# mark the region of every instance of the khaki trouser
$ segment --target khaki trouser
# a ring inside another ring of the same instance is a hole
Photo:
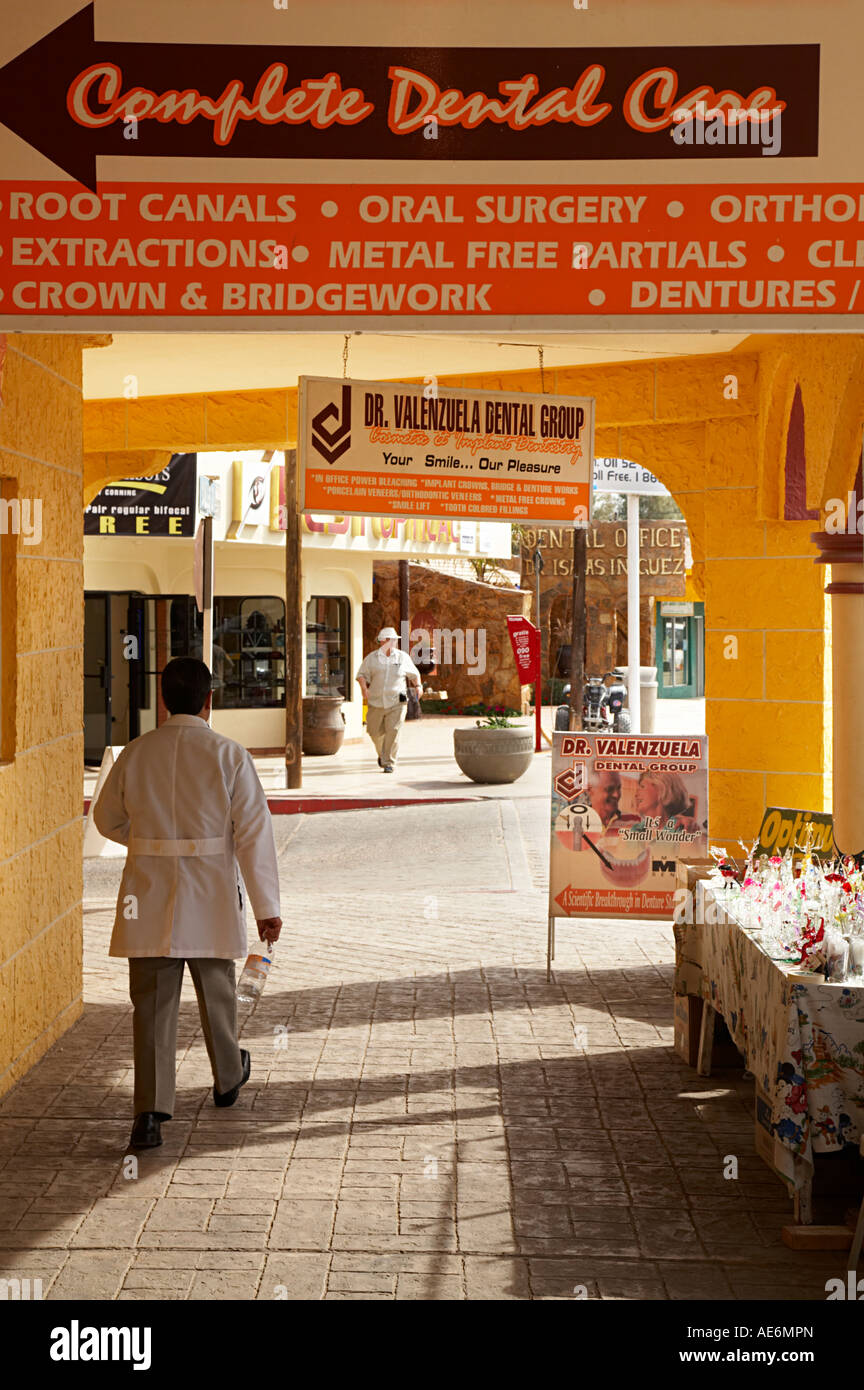
[[[201,1021],[216,1088],[221,1094],[230,1090],[242,1080],[242,1065],[237,1037],[235,965],[233,960],[202,958],[142,957],[129,959],[130,995],[133,1005],[134,1115],[153,1111],[169,1119],[174,1109],[176,1079],[176,1044],[179,1007],[184,964],[188,964],[196,992]]]
[[[400,731],[407,714],[407,703],[398,702],[390,707],[367,706],[366,730],[372,740],[381,761],[384,765],[395,765]]]

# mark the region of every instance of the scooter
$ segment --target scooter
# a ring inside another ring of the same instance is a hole
[[[628,692],[625,673],[621,668],[616,668],[603,679],[611,679],[611,684],[607,685],[605,707],[609,721],[614,732],[626,733],[631,731],[632,725],[630,710],[624,707]]]
[[[586,731],[600,731],[629,732],[632,726],[630,711],[624,708],[627,692],[624,673],[619,667],[602,677],[589,676],[583,689],[582,728]],[[569,730],[570,708],[568,699],[571,687],[566,685],[563,691],[563,703],[556,709],[555,730]],[[605,684],[611,678],[611,684]]]

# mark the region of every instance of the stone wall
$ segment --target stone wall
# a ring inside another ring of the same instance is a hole
[[[586,552],[586,673],[602,675],[617,665],[627,666],[627,594],[626,523],[620,522],[593,523],[588,529]],[[532,594],[531,620],[536,622],[536,582],[532,558],[535,548],[540,548],[543,567],[540,578],[540,620],[542,639],[544,683],[556,675],[560,650],[569,643],[572,605],[572,531],[557,527],[524,528],[521,556],[522,586]],[[680,520],[643,521],[640,528],[640,664],[655,664],[654,598],[684,597],[686,585],[685,558],[686,525]]]
[[[83,581],[81,337],[17,334],[8,337],[0,411],[0,472],[4,497],[42,501],[42,536],[38,544],[25,544],[25,534],[0,534],[0,628],[2,632],[2,698],[0,752],[0,1095],[7,1090],[79,1016],[82,1006],[82,797]]]
[[[627,666],[627,604],[608,591],[608,586],[601,580],[594,584],[586,582],[586,674],[603,674],[617,666]],[[547,575],[545,571],[541,576],[540,597],[540,623],[542,638],[544,701],[548,696],[548,682],[559,674],[558,659],[560,654],[567,666],[566,648],[570,642],[570,623],[572,607],[572,579]],[[640,660],[642,665],[653,665],[656,659],[653,598],[640,598]],[[536,623],[536,594],[533,575],[529,569],[523,576],[523,585],[531,594],[530,620]],[[568,667],[565,679],[570,679]]]
[[[433,689],[446,690],[449,699],[463,705],[478,703],[521,709],[522,692],[506,626],[507,615],[528,616],[531,600],[529,593],[462,579],[419,564],[409,564],[410,610],[412,626],[417,615],[430,614],[442,631],[467,630],[485,633],[485,670],[473,672],[467,663],[440,661],[436,673],[425,680]],[[364,605],[364,652],[376,649],[376,635],[383,626],[392,625],[399,631],[399,562],[375,562],[373,573],[373,601]],[[467,654],[478,654],[477,636],[472,649],[465,637]],[[453,655],[459,650],[454,642]]]

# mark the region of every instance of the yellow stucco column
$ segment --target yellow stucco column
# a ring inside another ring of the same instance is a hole
[[[32,530],[0,533],[0,597],[2,654],[0,716],[0,1095],[8,1091],[82,1012],[82,790],[83,588],[81,339],[74,334],[9,334],[0,417],[0,492],[41,519]]]
[[[831,566],[831,578],[824,591],[830,596],[832,623],[833,747],[833,810],[835,843],[844,854],[856,854],[864,849],[864,740],[861,736],[860,696],[864,686],[864,549],[858,534],[818,532],[811,537],[821,552],[814,563]]]

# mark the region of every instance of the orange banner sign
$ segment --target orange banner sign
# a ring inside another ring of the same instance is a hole
[[[67,183],[16,183],[0,182],[0,222],[4,252],[0,265],[0,327],[148,325],[226,327],[260,321],[346,326],[376,320],[437,326],[471,319],[491,326],[520,317],[527,322],[678,319],[709,313],[714,321],[767,317],[774,322],[805,314],[829,320],[862,310],[864,184],[626,185],[610,190],[608,186],[416,185],[292,184],[290,193],[273,184],[101,184],[98,194]]]

